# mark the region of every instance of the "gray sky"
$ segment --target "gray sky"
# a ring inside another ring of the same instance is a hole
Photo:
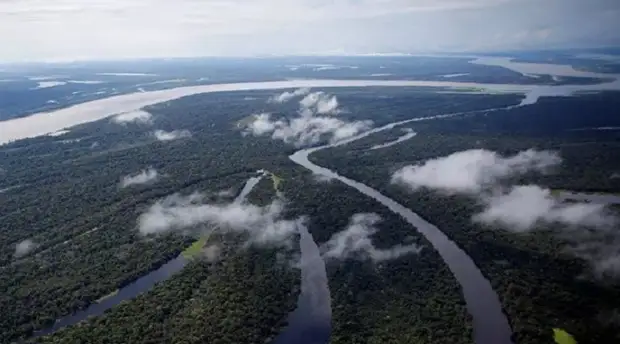
[[[0,0],[0,61],[102,59],[117,58],[192,56],[240,56],[274,54],[357,54],[362,53],[466,51],[539,48],[597,46],[620,43],[620,1],[616,0]]]

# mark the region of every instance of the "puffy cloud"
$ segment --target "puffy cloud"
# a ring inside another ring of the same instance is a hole
[[[15,254],[14,252],[15,257],[21,257],[26,255],[34,249],[37,245],[35,242],[30,239],[26,239],[18,243],[15,247]]]
[[[508,157],[502,157],[493,152],[482,150],[472,150],[455,153],[449,156],[430,160],[422,164],[406,167],[396,172],[392,177],[392,181],[405,185],[412,189],[426,187],[449,192],[462,192],[474,194],[485,207],[482,211],[472,217],[472,221],[515,232],[530,232],[549,224],[559,224],[555,233],[567,244],[566,249],[573,254],[586,260],[592,267],[592,272],[598,277],[620,277],[620,235],[614,229],[619,219],[601,202],[582,203],[564,202],[565,199],[577,198],[566,192],[559,195],[552,195],[550,190],[536,185],[519,185],[506,188],[497,184],[503,179],[532,171],[543,172],[561,162],[560,156],[552,152],[530,150]]]
[[[191,134],[192,133],[187,130],[174,130],[169,132],[162,130],[157,130],[153,133],[157,140],[162,141],[169,141],[184,138],[188,138],[192,136]]]
[[[316,144],[320,142],[323,136],[328,136],[331,142],[336,142],[353,136],[361,132],[369,129],[372,125],[372,121],[358,121],[348,122],[332,117],[317,117],[311,114],[289,119],[273,120],[269,114],[256,115],[256,120],[247,126],[248,131],[254,135],[258,136],[270,133],[273,139],[281,140],[284,142],[293,144],[298,147]]]
[[[145,184],[153,182],[157,180],[159,176],[158,172],[154,169],[150,168],[140,172],[136,174],[124,176],[121,180],[120,184],[122,188],[130,186],[135,185]]]
[[[382,219],[377,214],[371,213],[360,213],[352,216],[346,229],[333,235],[322,247],[324,257],[336,259],[357,258],[371,259],[376,262],[398,258],[403,255],[420,252],[421,248],[415,245],[398,245],[388,249],[379,249],[375,248],[370,237],[379,230],[374,226]]]
[[[338,102],[335,96],[329,96],[320,91],[309,94],[300,101],[300,108],[298,112],[298,116],[290,119],[273,119],[271,114],[265,113],[254,115],[254,120],[246,125],[246,132],[258,136],[269,134],[274,139],[293,144],[298,147],[316,144],[320,142],[322,138],[328,137],[330,142],[336,142],[353,136],[372,127],[372,121],[354,121],[350,122],[331,116],[320,116],[338,113]]]
[[[454,153],[448,156],[428,160],[421,164],[405,167],[392,174],[392,182],[404,185],[414,190],[424,187],[450,192],[458,192],[473,193],[480,192],[487,187],[494,185],[502,179],[532,171],[543,172],[561,163],[561,158],[553,152],[530,149],[509,157],[503,157],[494,152],[482,149],[475,149]]]
[[[334,114],[338,112],[338,101],[336,96],[332,96],[324,93],[325,92],[314,92],[306,95],[300,102],[301,109],[300,110],[302,113],[310,111],[317,114]]]
[[[275,103],[285,103],[291,100],[296,97],[303,96],[307,95],[310,91],[310,89],[308,88],[301,88],[291,92],[286,91],[278,95],[273,96],[269,98],[268,102]]]
[[[334,179],[334,178],[320,174],[316,173],[314,173],[313,176],[314,181],[315,181],[318,183],[329,183],[335,180]]]
[[[202,256],[209,262],[215,262],[219,260],[221,251],[221,247],[220,246],[216,244],[212,244],[205,247],[201,250]]]
[[[138,110],[139,111],[134,111],[122,113],[113,117],[112,121],[119,124],[124,124],[132,122],[142,124],[152,124],[152,115],[146,111]]]
[[[509,229],[517,231],[527,231],[542,223],[560,223],[572,226],[584,226],[602,228],[610,227],[616,222],[614,217],[608,213],[604,205],[600,204],[576,203],[563,203],[551,195],[550,190],[534,185],[514,186],[509,192],[488,197],[485,201],[487,205],[483,212],[474,216],[475,221],[491,224],[497,224]]]
[[[271,121],[271,114],[267,113],[263,113],[254,115],[255,119],[253,122],[249,123],[247,128],[253,135],[260,136],[275,131],[278,123],[280,122]]]
[[[264,207],[238,202],[223,205],[219,204],[206,204],[202,202],[204,198],[202,194],[194,194],[187,196],[173,195],[157,202],[138,218],[138,227],[140,232],[144,234],[151,234],[190,229],[202,225],[209,225],[216,226],[213,230],[247,232],[250,236],[250,241],[257,243],[276,243],[290,245],[290,236],[298,231],[298,226],[303,223],[303,218],[292,220],[283,220],[284,200],[278,199]]]

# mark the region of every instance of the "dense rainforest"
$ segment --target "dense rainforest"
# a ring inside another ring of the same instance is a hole
[[[174,193],[204,192],[212,203],[228,203],[256,170],[267,169],[282,178],[281,189],[287,200],[286,217],[309,216],[309,230],[319,246],[345,227],[353,213],[376,212],[382,219],[372,241],[378,248],[413,242],[423,247],[421,252],[382,262],[353,259],[329,261],[327,267],[332,300],[332,343],[472,343],[472,328],[458,284],[436,252],[411,226],[372,200],[338,182],[322,181],[287,159],[296,148],[267,137],[244,136],[237,124],[253,113],[270,112],[286,115],[297,110],[297,104],[276,105],[265,102],[274,92],[254,91],[191,96],[146,108],[153,116],[151,124],[116,124],[107,119],[72,128],[68,134],[22,140],[0,147],[0,218],[3,234],[0,239],[0,305],[4,311],[0,321],[0,343],[29,337],[33,331],[47,327],[58,318],[83,308],[161,265],[190,245],[196,238],[177,234],[143,236],[136,229],[136,218],[155,201]],[[603,319],[616,315],[618,292],[614,287],[575,278],[585,270],[584,263],[562,253],[555,238],[543,235],[524,236],[481,228],[468,221],[476,205],[464,198],[441,196],[431,192],[409,193],[389,185],[389,174],[400,166],[475,146],[506,152],[535,147],[560,149],[566,165],[559,174],[540,176],[536,182],[555,188],[603,191],[620,190],[616,181],[608,177],[619,169],[612,153],[618,142],[608,133],[604,141],[590,133],[566,135],[499,132],[501,121],[485,131],[458,132],[467,126],[480,127],[484,118],[494,118],[495,114],[533,119],[537,110],[527,107],[489,114],[483,110],[519,104],[520,97],[512,95],[436,94],[422,88],[410,89],[334,89],[345,111],[338,115],[346,119],[372,119],[376,126],[405,119],[471,111],[470,121],[458,122],[460,117],[407,125],[419,133],[412,140],[381,150],[367,151],[368,147],[401,135],[400,128],[368,137],[353,144],[320,152],[312,160],[385,192],[437,225],[469,253],[497,289],[515,330],[517,343],[551,342],[551,327],[562,327],[577,335],[581,343],[603,343],[618,336],[617,324]],[[209,237],[209,242],[227,247],[218,261],[196,260],[169,280],[133,300],[124,302],[100,316],[34,341],[45,343],[159,343],[263,343],[272,341],[283,328],[299,292],[299,272],[293,265],[295,248],[238,245],[243,238]],[[159,178],[153,183],[121,188],[121,178],[148,168],[157,169]],[[252,204],[266,204],[275,196],[271,185],[265,178],[248,198]],[[157,141],[152,130],[188,130],[192,136],[172,141]],[[35,243],[27,254],[16,255],[16,244],[28,239]],[[604,119],[593,116],[588,120],[603,124]],[[543,102],[539,106],[562,106]]]
[[[486,149],[505,154],[512,154],[531,148],[557,151],[563,160],[561,166],[550,173],[518,177],[514,182],[536,184],[555,189],[620,193],[620,179],[614,177],[620,169],[617,152],[620,147],[619,136],[614,132],[592,130],[573,132],[569,129],[585,126],[601,125],[605,120],[613,122],[617,120],[616,94],[611,93],[567,99],[555,98],[543,99],[539,104],[490,114],[482,113],[436,121],[414,123],[407,126],[417,132],[417,136],[403,143],[379,150],[369,150],[373,145],[391,140],[403,134],[399,128],[368,137],[345,146],[322,151],[310,157],[315,163],[332,169],[350,178],[363,182],[400,202],[436,225],[466,250],[497,290],[513,327],[516,343],[551,343],[551,327],[565,328],[575,335],[580,343],[613,343],[620,340],[620,324],[617,320],[620,292],[616,281],[609,276],[602,279],[594,275],[588,263],[572,254],[561,236],[552,233],[561,232],[561,228],[545,228],[529,233],[514,233],[473,222],[472,215],[480,212],[483,206],[470,196],[452,195],[426,189],[408,191],[390,182],[392,174],[401,167],[420,163],[430,159],[469,149]],[[590,106],[592,112],[584,116],[584,110]]]

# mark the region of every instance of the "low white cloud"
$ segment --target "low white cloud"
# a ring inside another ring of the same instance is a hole
[[[210,230],[245,232],[250,235],[250,242],[257,243],[275,243],[283,245],[290,245],[290,239],[293,234],[298,232],[298,227],[303,223],[304,219],[287,220],[283,218],[284,200],[277,199],[267,206],[263,207],[245,203],[235,202],[227,204],[203,204],[204,197],[200,193],[187,196],[174,195],[161,200],[152,205],[145,213],[141,214],[138,220],[139,231],[143,234],[150,234],[191,229],[201,225],[211,225]]]
[[[250,132],[256,136],[260,136],[275,131],[279,122],[272,121],[271,114],[267,113],[262,113],[254,115],[255,119],[250,123],[249,123],[247,128]]]
[[[559,224],[556,234],[565,244],[565,250],[585,260],[591,267],[591,273],[597,278],[620,278],[620,235],[616,230],[618,222],[618,217],[603,204],[563,202],[561,198],[553,196],[550,190],[534,185],[514,186],[510,191],[488,196],[482,198],[487,207],[480,213],[473,216],[474,221],[516,232],[527,232],[536,230],[547,224]]]
[[[35,242],[30,239],[26,239],[18,243],[15,247],[15,254],[14,252],[15,257],[21,257],[26,255],[34,249],[37,245]]]
[[[338,101],[336,96],[330,95],[323,92],[314,92],[306,95],[300,102],[301,107],[300,111],[303,115],[304,112],[310,112],[318,114],[336,114],[338,111]]]
[[[216,244],[212,244],[205,247],[201,250],[201,253],[207,262],[215,262],[219,260],[221,251],[221,247],[220,246]]]
[[[482,149],[475,149],[454,153],[448,156],[428,160],[422,164],[407,166],[399,170],[392,175],[392,182],[403,185],[414,190],[425,187],[450,192],[476,193],[499,182],[503,179],[533,171],[544,172],[561,163],[561,159],[555,152],[545,151],[539,151],[532,149],[520,152],[514,156],[504,157],[494,152]]]
[[[310,89],[308,88],[301,88],[291,92],[287,91],[277,95],[275,95],[269,98],[268,102],[275,103],[285,103],[291,100],[296,97],[308,95],[306,94],[310,93]]]
[[[372,121],[358,121],[348,122],[332,117],[320,117],[309,114],[291,119],[287,119],[273,120],[270,114],[261,114],[256,116],[255,120],[247,126],[247,130],[254,135],[259,136],[270,133],[273,139],[281,140],[284,142],[293,144],[298,147],[311,145],[319,143],[324,136],[328,137],[330,142],[336,142],[353,136],[363,131],[370,129],[372,125]]]
[[[321,175],[323,174],[314,173],[313,176],[314,181],[315,181],[318,183],[329,183],[335,180],[335,179],[329,176]]]
[[[620,276],[620,234],[613,230],[609,231],[600,231],[572,231],[564,235],[563,239],[570,243],[568,251],[587,261],[591,267],[595,278],[609,278],[618,279]]]
[[[583,226],[599,228],[608,228],[616,224],[616,219],[609,213],[604,205],[600,204],[578,203],[563,203],[551,195],[551,191],[535,185],[514,186],[509,192],[491,196],[485,199],[486,207],[484,211],[474,216],[474,221],[490,224],[495,224],[516,231],[526,231],[534,229],[538,225],[546,223],[559,223],[571,226]]]
[[[152,115],[146,111],[138,110],[139,111],[134,111],[122,113],[117,115],[112,118],[112,121],[118,124],[125,124],[133,122],[133,123],[146,124],[152,124]]]
[[[300,102],[300,107],[297,117],[290,118],[274,119],[270,113],[263,113],[254,115],[254,121],[247,124],[245,133],[250,133],[256,136],[271,134],[271,138],[292,144],[298,147],[316,144],[326,137],[331,142],[336,142],[348,138],[371,128],[373,123],[369,120],[361,121],[347,121],[337,118],[331,115],[339,113],[337,97],[320,92],[314,92],[306,95]]]
[[[147,184],[156,181],[159,177],[159,173],[155,169],[149,168],[140,172],[136,174],[124,176],[121,180],[120,185],[123,188],[135,185]]]
[[[360,213],[352,216],[347,227],[342,231],[335,234],[322,246],[323,256],[329,259],[342,259],[353,258],[370,259],[376,262],[394,259],[407,254],[420,252],[421,248],[416,245],[398,245],[388,249],[379,249],[374,246],[370,237],[379,230],[374,226],[382,220],[377,214],[371,213]]]
[[[187,130],[174,130],[169,132],[167,131],[161,130],[157,130],[153,133],[157,140],[162,141],[169,141],[184,138],[188,138],[192,136],[191,134],[192,133]]]

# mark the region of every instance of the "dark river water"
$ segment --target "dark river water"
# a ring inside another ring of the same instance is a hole
[[[468,310],[473,320],[475,343],[480,344],[511,344],[512,331],[497,295],[492,288],[490,283],[482,274],[470,257],[435,226],[425,220],[407,208],[366,185],[337,174],[329,169],[318,166],[308,160],[308,156],[316,151],[346,144],[379,132],[412,122],[448,117],[455,114],[412,119],[393,123],[374,129],[337,143],[298,151],[289,157],[294,162],[317,174],[336,179],[370,197],[371,197],[401,216],[423,234],[439,253],[461,286]],[[297,309],[289,315],[289,326],[274,340],[274,344],[325,344],[329,342],[331,327],[331,301],[325,266],[318,247],[305,227],[300,230],[301,270],[301,289]],[[119,290],[118,293],[90,306],[84,310],[60,319],[50,328],[36,332],[35,336],[51,334],[61,328],[75,324],[91,316],[98,316],[123,301],[134,298],[141,293],[149,290],[157,283],[165,280],[181,270],[188,263],[184,257],[180,256]],[[241,202],[259,182],[263,175],[250,178],[234,202]]]
[[[331,300],[325,263],[321,256],[319,248],[305,226],[300,227],[300,246],[301,256],[300,260],[301,276],[301,291],[296,310],[289,315],[289,326],[275,339],[274,344],[323,344],[329,342],[331,327]]]
[[[189,261],[180,254],[177,257],[169,261],[153,271],[118,290],[116,294],[112,295],[92,304],[87,308],[69,316],[58,319],[53,326],[34,333],[34,337],[43,336],[53,333],[62,328],[79,323],[89,317],[102,315],[105,311],[117,305],[123,301],[132,299],[136,297],[140,294],[151,289],[158,283],[166,280],[183,269]],[[243,188],[233,202],[238,203],[244,201],[247,196],[258,183],[264,174],[249,178]]]
[[[123,301],[132,299],[144,292],[151,289],[154,285],[167,279],[176,273],[182,270],[188,262],[185,258],[180,255],[159,268],[142,277],[122,288],[116,294],[106,298],[100,302],[91,304],[87,309],[77,312],[72,315],[57,320],[55,324],[51,327],[34,333],[35,337],[47,335],[67,326],[73,325],[92,316],[97,316],[101,315],[107,310],[117,305]]]
[[[586,91],[620,90],[620,76],[588,73],[588,77],[608,78],[605,82],[593,85],[570,85],[554,86],[510,84],[506,85],[457,82],[402,80],[300,80],[195,86],[117,96],[85,103],[48,113],[43,113],[12,120],[0,122],[0,145],[13,140],[42,135],[74,125],[89,122],[123,112],[140,109],[145,106],[175,99],[192,94],[229,91],[307,87],[360,87],[373,86],[396,87],[481,87],[487,90],[526,94],[520,106],[534,103],[542,96],[568,95]],[[291,160],[317,174],[336,179],[374,199],[401,216],[425,236],[439,253],[461,285],[468,310],[473,319],[475,342],[479,344],[510,344],[512,332],[497,295],[470,257],[435,226],[426,221],[410,210],[366,185],[339,175],[328,169],[315,165],[308,160],[308,155],[318,150],[348,143],[377,132],[393,128],[399,125],[422,120],[452,116],[448,115],[402,121],[371,130],[352,138],[334,144],[302,150],[290,156]],[[301,291],[297,310],[290,314],[288,328],[275,340],[275,344],[312,344],[327,343],[329,339],[331,316],[331,306],[324,263],[310,233],[302,229],[300,233],[301,263],[302,272]],[[99,315],[123,301],[131,299],[181,270],[188,262],[180,256],[121,289],[117,293],[90,306],[85,310],[60,319],[50,328],[35,332],[35,336],[50,334],[61,328],[75,324],[91,316]],[[552,67],[557,75],[574,76],[578,72],[571,68],[542,64],[522,64],[500,59],[490,60],[478,59],[475,63],[501,66],[523,73],[546,73]],[[603,199],[598,196],[582,196],[593,202],[618,203],[618,196]],[[250,179],[239,196],[244,198],[258,182],[257,178]],[[563,194],[559,197],[574,199],[581,196]]]
[[[350,139],[333,144],[299,151],[289,157],[292,161],[312,171],[313,173],[338,180],[347,185],[376,200],[403,218],[417,229],[428,240],[441,256],[461,286],[468,310],[473,319],[474,339],[477,344],[512,344],[512,330],[506,316],[503,312],[501,302],[491,285],[468,255],[435,226],[425,220],[409,209],[366,185],[340,175],[326,168],[318,166],[309,161],[308,157],[311,153],[324,149],[349,143],[377,132],[392,128],[396,124],[390,124],[364,133]],[[402,124],[425,119],[415,119],[398,123]]]

